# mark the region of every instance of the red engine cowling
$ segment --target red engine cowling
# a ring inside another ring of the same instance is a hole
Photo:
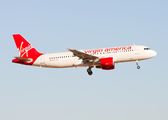
[[[109,70],[114,69],[114,66],[113,57],[109,57],[107,58],[101,58],[100,61],[101,66],[103,70]]]

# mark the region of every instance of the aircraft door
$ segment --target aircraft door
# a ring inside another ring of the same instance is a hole
[[[140,54],[139,50],[139,46],[135,46],[134,49],[135,47],[135,55],[139,55]]]
[[[45,57],[43,56],[41,56],[40,60],[40,64],[43,65],[45,65]]]

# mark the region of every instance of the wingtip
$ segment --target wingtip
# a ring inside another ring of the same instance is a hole
[[[70,51],[69,47],[68,49],[67,47],[68,53]]]

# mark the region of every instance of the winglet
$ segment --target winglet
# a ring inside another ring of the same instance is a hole
[[[68,49],[67,47],[68,53],[70,51],[69,47]]]

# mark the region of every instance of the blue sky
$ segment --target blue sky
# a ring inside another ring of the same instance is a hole
[[[106,0],[102,1],[98,0],[87,0],[83,1],[71,0],[54,1],[50,0],[46,1],[31,0],[27,1],[15,0],[16,1],[7,0],[0,3],[0,42],[1,59],[0,76],[0,119],[5,120],[44,120],[48,119],[53,120],[113,120],[111,119],[120,120],[168,120],[168,98],[167,94],[168,90],[167,58],[168,34],[168,1],[164,0],[143,0],[139,1],[127,0],[112,1]],[[11,62],[14,56],[19,56],[11,34],[19,33],[35,47],[39,51],[43,53],[66,52],[66,48],[77,49],[77,50],[131,45],[135,44],[148,46],[158,53],[156,57],[145,61],[140,62],[141,70],[136,70],[136,62],[116,64],[115,70],[105,71],[93,68],[94,75],[88,76],[85,68],[77,68],[55,69],[41,68],[14,64]]]

